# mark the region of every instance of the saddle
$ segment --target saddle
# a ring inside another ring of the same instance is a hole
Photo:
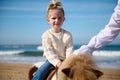
[[[32,66],[29,71],[28,74],[28,76],[29,80],[32,80],[33,77],[35,72],[37,71],[38,67],[34,66]],[[45,79],[47,80],[51,80],[53,76],[57,71],[58,70],[54,67],[51,67],[50,70],[50,72],[47,78]]]

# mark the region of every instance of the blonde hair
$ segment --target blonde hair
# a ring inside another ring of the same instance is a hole
[[[47,16],[48,18],[49,11],[54,9],[61,10],[63,14],[64,17],[65,15],[64,10],[62,6],[61,2],[56,2],[54,1],[50,3],[47,8]]]

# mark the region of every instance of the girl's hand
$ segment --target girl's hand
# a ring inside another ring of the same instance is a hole
[[[56,66],[59,68],[61,66],[62,62],[58,62]]]

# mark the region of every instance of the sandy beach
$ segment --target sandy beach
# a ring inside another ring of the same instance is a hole
[[[11,63],[0,63],[0,80],[28,80],[28,72],[30,68],[32,65],[30,64],[25,64]],[[120,69],[102,69],[100,70],[104,72],[104,75],[99,79],[102,80],[120,80]]]

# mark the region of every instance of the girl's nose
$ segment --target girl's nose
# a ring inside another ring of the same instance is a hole
[[[60,20],[58,19],[54,20],[57,22]]]

